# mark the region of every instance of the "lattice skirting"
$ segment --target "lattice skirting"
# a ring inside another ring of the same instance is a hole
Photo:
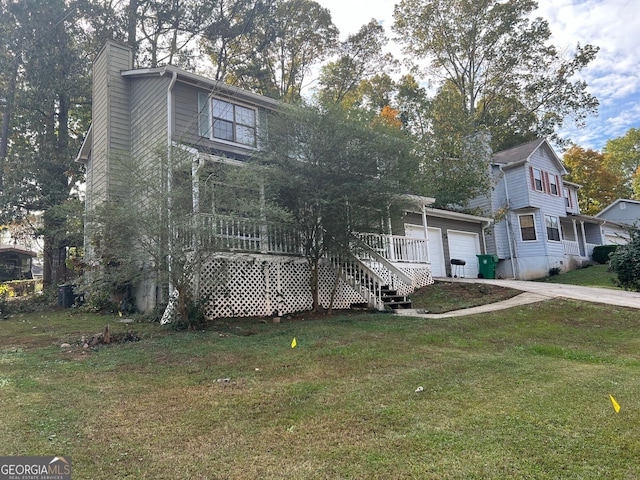
[[[261,255],[225,255],[219,254],[202,263],[198,278],[194,279],[194,287],[198,296],[210,298],[206,308],[207,318],[271,316],[310,310],[312,306],[312,299],[310,289],[310,271],[307,263],[304,259]],[[361,303],[365,301],[359,294],[343,281],[339,280],[333,305],[334,309],[347,309],[354,303]],[[320,302],[324,308],[329,308],[331,293],[336,281],[336,275],[328,264],[322,264],[320,274]]]

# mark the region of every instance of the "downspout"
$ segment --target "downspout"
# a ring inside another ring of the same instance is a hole
[[[168,251],[167,265],[168,271],[168,291],[170,300],[174,291],[174,287],[171,276],[172,270],[171,266],[173,246],[171,231],[171,211],[172,171],[173,167],[172,162],[172,138],[173,122],[172,91],[177,80],[177,72],[174,71],[170,82],[167,89],[167,187],[168,211],[167,213],[169,222]],[[166,72],[166,68],[161,74],[161,77]]]
[[[506,174],[503,169],[501,165],[498,167],[502,174],[505,186],[505,196],[507,203],[507,210],[505,220],[506,224],[505,222],[508,243],[511,260],[511,264],[512,274],[513,278],[516,279],[516,270],[515,265],[516,259],[514,253],[510,231],[509,219],[510,213],[510,203],[508,187],[507,179]]]

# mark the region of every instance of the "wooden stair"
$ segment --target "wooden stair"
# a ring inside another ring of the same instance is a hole
[[[387,286],[382,286],[381,289],[382,297],[382,301],[384,305],[386,310],[411,309],[412,307],[412,302],[406,296],[398,295],[396,290],[392,290]]]

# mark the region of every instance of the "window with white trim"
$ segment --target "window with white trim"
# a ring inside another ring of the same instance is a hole
[[[564,195],[566,206],[567,208],[571,208],[573,207],[569,189],[565,187],[564,190]]]
[[[545,224],[547,235],[548,240],[553,241],[560,241],[560,230],[558,217],[555,216],[545,215]]]
[[[534,168],[533,170],[534,178],[534,182],[535,190],[539,191],[543,191],[543,187],[542,174],[541,170]]]
[[[524,214],[519,216],[519,221],[522,241],[537,241],[536,233],[535,224],[535,219],[533,214]]]
[[[550,174],[549,176],[550,192],[552,195],[556,195],[556,197],[559,193],[557,182],[557,178],[555,174]]]
[[[199,93],[198,101],[199,107],[199,135],[211,139],[234,143],[254,148],[256,147],[257,115],[256,109],[216,98],[210,98],[206,93]]]

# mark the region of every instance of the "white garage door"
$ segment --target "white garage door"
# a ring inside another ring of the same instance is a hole
[[[477,278],[479,272],[478,267],[478,259],[476,255],[480,254],[480,248],[479,235],[475,233],[447,230],[450,259],[460,259],[465,260],[466,264],[464,267],[464,276],[470,278]],[[455,273],[455,265],[452,265],[452,273]],[[462,267],[460,267],[459,276],[462,276]]]
[[[430,256],[432,272],[432,277],[446,277],[446,272],[444,254],[442,239],[441,229],[437,228],[428,227],[429,243]]]
[[[446,275],[444,252],[442,241],[441,229],[437,228],[428,227],[429,252],[430,256],[432,277],[445,277]],[[405,235],[412,238],[424,238],[424,227],[420,225],[405,224]]]

